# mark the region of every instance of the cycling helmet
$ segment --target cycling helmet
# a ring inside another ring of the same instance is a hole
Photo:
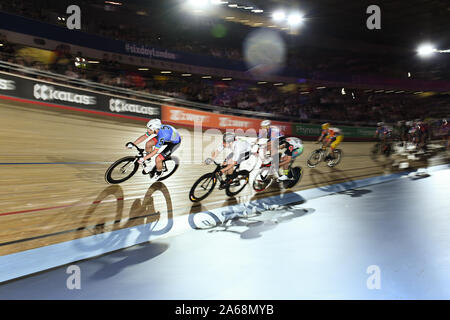
[[[269,127],[271,125],[271,121],[269,120],[263,120],[260,125],[262,127]]]
[[[323,124],[322,125],[322,129],[325,130],[329,129],[330,125],[329,123],[325,123]]]
[[[234,141],[236,137],[234,133],[230,132],[227,132],[223,134],[223,142],[225,143],[229,143]]]
[[[150,130],[154,130],[152,131],[159,130],[161,127],[161,121],[158,119],[154,119],[150,120],[147,124],[147,128]]]
[[[384,122],[379,122],[378,121],[377,126],[380,127],[384,126]]]
[[[334,128],[332,128],[328,130],[329,137],[330,136],[334,136],[335,132],[336,133]]]

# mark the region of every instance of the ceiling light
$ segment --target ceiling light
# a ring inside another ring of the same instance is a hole
[[[292,13],[294,14],[290,14],[288,18],[288,24],[292,26],[296,26],[302,23],[303,19],[303,17],[298,13]]]
[[[278,10],[280,11],[275,11],[272,15],[273,20],[279,22],[279,21],[283,21],[285,19],[286,15],[284,11]]]

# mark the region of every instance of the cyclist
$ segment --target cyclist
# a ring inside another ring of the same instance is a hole
[[[156,171],[152,182],[156,182],[161,177],[163,166],[163,161],[170,158],[171,154],[177,150],[181,143],[181,137],[175,128],[169,125],[163,125],[159,119],[152,119],[147,124],[147,132],[141,136],[137,138],[134,144],[137,145],[153,135],[156,135],[147,142],[145,147],[146,155],[137,162],[144,165],[143,175],[150,173],[151,167],[148,160],[157,154],[159,150],[162,146],[166,146],[163,151],[159,153],[155,160],[156,164]],[[127,144],[128,149],[133,146]]]
[[[450,146],[450,123],[448,123],[447,119],[442,119],[440,126],[440,132],[442,136],[444,141],[444,145],[446,148],[447,150]]]
[[[226,158],[223,163],[223,168],[221,169],[221,173],[226,175],[226,179],[222,181],[219,187],[221,189],[225,188],[227,184],[230,184],[235,177],[236,179],[235,170],[235,166],[241,164],[250,158],[251,150],[251,146],[249,142],[242,140],[236,140],[236,135],[231,132],[225,132],[223,135],[223,141],[222,145],[217,148],[212,154],[211,158],[206,159],[205,162],[207,164],[211,164],[214,159],[226,148],[230,148],[232,151]]]
[[[322,130],[321,134],[318,139],[317,142],[318,143],[320,143],[328,134],[328,130],[330,127],[330,123],[325,123],[321,125]]]
[[[258,137],[259,141],[262,141],[262,139],[267,139],[267,151],[269,158],[272,154],[272,149],[273,151],[276,147],[276,142],[278,141],[279,146],[283,144],[285,139],[284,133],[281,130],[278,126],[273,126],[270,120],[263,120],[260,125],[261,129]]]
[[[338,128],[330,128],[330,124],[329,123],[326,123],[322,124],[322,131],[321,135],[318,140],[317,143],[321,142],[323,139],[323,147],[326,148],[330,146],[331,150],[325,158],[326,161],[331,160],[335,158],[333,154],[334,154],[334,150],[342,141],[344,137],[341,133],[341,130]]]
[[[280,175],[279,180],[283,181],[289,179],[288,177],[289,171],[289,167],[294,160],[303,153],[304,147],[301,139],[294,137],[289,137],[284,140],[282,147],[286,149],[280,160],[279,166],[282,168],[282,175]]]
[[[391,127],[386,126],[384,122],[378,122],[377,124],[377,128],[374,137],[384,141],[392,136],[392,131],[393,131]]]
[[[324,143],[324,147],[330,147],[331,150],[325,158],[325,160],[331,160],[335,159],[334,155],[334,151],[336,147],[340,144],[343,139],[343,136],[339,128],[329,128],[328,130],[328,134],[326,138]]]

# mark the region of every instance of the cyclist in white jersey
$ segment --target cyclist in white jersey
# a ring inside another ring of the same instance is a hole
[[[233,151],[226,157],[223,164],[225,167],[221,169],[221,172],[226,174],[226,179],[222,182],[220,187],[223,188],[235,178],[235,166],[241,164],[245,161],[249,159],[251,154],[251,146],[249,142],[242,140],[236,140],[235,134],[230,132],[226,132],[223,136],[223,144],[218,147],[212,154],[212,157],[205,160],[205,164],[210,164],[225,148],[229,148]]]

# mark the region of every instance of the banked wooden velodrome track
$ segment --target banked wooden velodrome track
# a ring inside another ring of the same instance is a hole
[[[279,193],[277,189],[256,195],[249,185],[237,198],[229,199],[222,190],[216,190],[198,206],[188,200],[188,192],[195,180],[201,175],[213,169],[199,162],[206,157],[214,137],[198,135],[187,129],[180,129],[183,141],[176,154],[183,160],[181,166],[173,176],[163,182],[150,186],[148,177],[138,173],[125,183],[118,185],[108,185],[104,179],[104,174],[111,162],[130,153],[124,146],[126,142],[132,141],[144,132],[145,122],[107,117],[10,101],[0,100],[0,255],[8,254],[119,229],[147,223],[164,215],[169,218],[233,204]],[[331,169],[322,164],[315,169],[306,168],[306,158],[317,145],[306,141],[304,154],[295,162],[304,168],[303,180],[292,190],[299,190],[379,175],[392,172],[392,167],[389,161],[375,162],[369,156],[370,143],[343,141],[344,159],[338,167]],[[203,138],[204,148],[196,147]]]

